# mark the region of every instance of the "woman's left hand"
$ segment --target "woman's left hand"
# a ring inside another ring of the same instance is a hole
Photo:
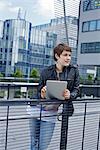
[[[70,99],[70,91],[67,89],[65,89],[63,93],[63,98],[64,96],[65,100]]]

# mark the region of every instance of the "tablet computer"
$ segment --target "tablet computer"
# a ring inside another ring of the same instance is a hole
[[[64,91],[67,87],[67,81],[52,80],[47,80],[46,83],[47,88],[46,93],[46,97],[47,99],[51,99],[55,98],[60,100],[64,100],[65,99],[62,95]]]

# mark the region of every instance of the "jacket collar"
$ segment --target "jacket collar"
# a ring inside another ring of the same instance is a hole
[[[56,64],[50,66],[49,65],[48,70],[52,70],[55,71],[56,69]],[[68,67],[64,67],[64,72],[67,68],[69,70],[71,70],[69,69],[74,67],[73,64],[69,64],[69,66]]]

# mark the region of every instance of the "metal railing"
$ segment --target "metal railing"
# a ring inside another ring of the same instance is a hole
[[[37,96],[37,89],[38,83],[34,83],[20,82],[16,82],[12,81],[14,82],[0,82],[0,98],[8,99],[9,98],[13,98],[11,99],[16,98],[36,98]]]
[[[60,150],[74,150],[78,149],[83,150],[90,150],[88,149],[99,150],[100,148],[99,141],[100,135],[100,98],[92,98],[88,97],[87,100],[85,96],[85,98],[78,98],[77,100],[73,100],[74,108],[74,112],[73,116],[69,117],[68,116],[67,109],[68,109],[66,104],[69,102],[63,101],[43,101],[34,98],[37,95],[37,89],[38,83],[37,83],[5,82],[7,83],[2,82],[0,85],[1,90],[7,91],[6,96],[1,99],[0,100],[0,150],[24,150],[28,149],[30,150],[32,132],[31,134],[30,127],[33,127],[32,120],[36,119],[46,121],[50,121],[53,119],[51,118],[56,118],[55,122],[55,126],[51,140],[51,141],[48,145],[48,146],[47,150],[53,150],[51,149]],[[41,111],[44,106],[45,103],[47,106],[51,106],[51,104],[60,105],[57,114],[53,113],[45,114]],[[22,93],[24,93],[27,95],[22,98],[23,95],[20,94],[19,98],[14,97],[14,92],[16,92],[16,90],[21,90],[21,86],[22,88]],[[30,87],[33,92],[31,96],[33,97],[33,99],[30,99],[29,93]],[[36,109],[35,105],[37,105],[39,109]],[[38,145],[38,150],[39,150],[39,146]],[[49,128],[47,128],[48,130],[49,132]],[[39,134],[38,137],[39,139]]]
[[[0,98],[5,99],[11,98],[9,99],[18,98],[31,98],[29,99],[37,98],[37,92],[38,82],[31,83],[23,82],[16,82],[12,81],[14,82],[0,82]],[[95,84],[89,85],[80,84],[80,97],[83,97],[87,95],[88,96],[96,97],[100,97],[100,85]]]
[[[68,118],[66,111],[68,110],[64,106],[64,110],[63,107],[67,102],[63,101],[42,101],[34,99],[32,100],[27,99],[21,100],[4,100],[0,101],[0,150],[20,150],[25,149],[23,150],[29,149],[30,150],[31,141],[30,122],[31,119],[37,118],[41,120],[47,121],[51,118],[52,120],[52,117],[56,116],[55,126],[51,140],[50,144],[48,146],[47,150],[74,150],[78,149],[83,150],[99,150],[100,148],[100,144],[99,146],[100,140],[100,99],[81,99],[73,100],[74,108],[74,112],[73,116],[69,117]],[[41,110],[39,113],[38,113],[34,105],[39,105],[41,109],[44,104],[45,104],[49,106],[54,103],[56,105],[60,104],[60,106],[57,114],[43,114]],[[44,130],[50,130],[48,129],[50,128],[46,129]],[[63,112],[62,114],[62,108]]]

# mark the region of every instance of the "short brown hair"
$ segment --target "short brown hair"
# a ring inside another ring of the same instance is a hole
[[[55,47],[53,51],[54,59],[56,62],[57,60],[55,56],[56,53],[59,57],[61,55],[63,51],[67,51],[72,52],[71,48],[66,44],[62,43],[59,44]]]

